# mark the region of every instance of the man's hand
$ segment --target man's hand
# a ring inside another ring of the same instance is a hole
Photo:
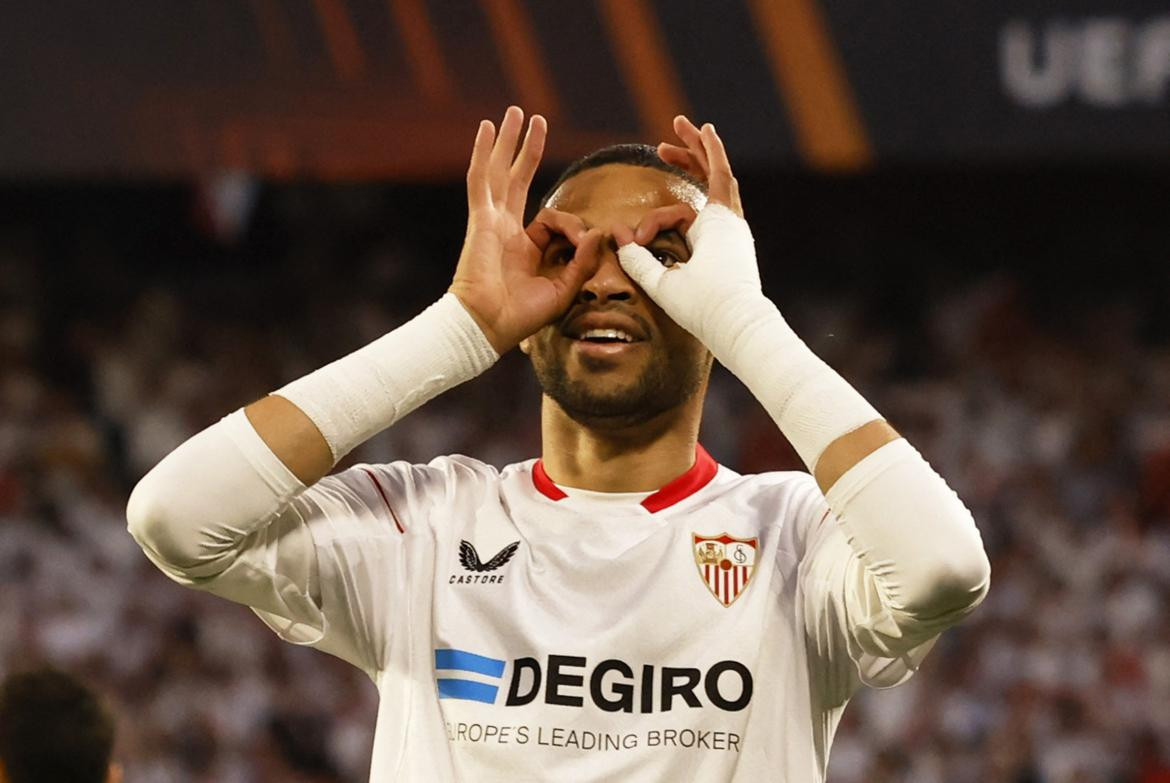
[[[699,339],[722,363],[743,380],[769,412],[815,476],[822,491],[827,492],[845,472],[898,435],[863,398],[804,345],[762,292],[752,235],[743,217],[738,188],[722,143],[710,123],[699,129],[681,115],[673,123],[682,145],[662,143],[657,149],[661,158],[708,182],[709,202],[696,218],[686,205],[673,205],[648,212],[635,229],[614,228],[621,266],[669,316]],[[687,262],[665,267],[643,246],[664,229],[685,230],[693,253]]]
[[[732,174],[723,144],[713,125],[707,122],[700,130],[686,116],[680,115],[673,120],[673,127],[682,145],[663,142],[658,145],[657,150],[660,158],[665,162],[683,169],[696,178],[707,182],[709,203],[723,204],[740,217],[744,217],[737,181]]]
[[[469,215],[467,233],[450,292],[456,295],[478,324],[498,354],[503,354],[564,312],[597,265],[599,254],[584,247],[600,241],[600,232],[587,232],[577,217],[549,209],[543,210],[526,230],[523,224],[523,214],[530,184],[540,162],[547,133],[545,118],[533,115],[519,153],[513,158],[523,123],[523,112],[515,105],[507,110],[497,135],[493,124],[486,120],[480,123],[467,176]],[[544,250],[554,236],[564,236],[578,250],[565,263],[542,263]]]
[[[634,230],[617,226],[614,231],[621,266],[667,314],[707,346],[725,365],[729,361],[736,340],[747,325],[742,317],[765,303],[751,232],[743,218],[739,192],[722,142],[711,123],[699,129],[682,116],[675,119],[675,129],[683,145],[659,144],[661,158],[708,182],[708,204],[691,223],[693,212],[685,205],[673,205],[649,212]],[[672,228],[679,229],[689,225],[687,237],[693,249],[689,261],[666,268],[643,246],[661,231]]]

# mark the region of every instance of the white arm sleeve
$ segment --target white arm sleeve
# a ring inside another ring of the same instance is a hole
[[[321,648],[372,673],[381,667],[390,639],[395,610],[402,610],[406,579],[406,530],[416,522],[425,528],[425,511],[437,493],[448,492],[439,471],[425,466],[357,466],[304,488],[258,436],[241,410],[235,412],[183,444],[145,477],[134,490],[128,506],[129,530],[152,561],[175,582],[247,605],[286,641]]]
[[[799,563],[807,638],[828,690],[837,694],[850,678],[841,664],[848,654],[863,682],[873,685],[894,685],[915,668],[934,637],[977,605],[988,588],[989,565],[970,513],[942,479],[908,443],[900,439],[879,448],[850,469],[831,487],[818,519],[801,518],[806,549]],[[834,441],[882,417],[855,389],[804,344],[762,292],[752,236],[746,222],[724,206],[709,203],[687,232],[693,251],[688,262],[665,268],[643,247],[629,243],[618,250],[623,268],[669,315],[694,335],[752,391],[813,473],[822,455]]]
[[[389,634],[387,608],[402,591],[406,570],[401,564],[405,528],[390,503],[427,504],[427,494],[450,489],[441,480],[442,471],[396,464],[372,469],[360,467],[323,479],[307,490],[264,442],[240,409],[180,445],[141,480],[128,500],[129,531],[151,560],[173,580],[250,606],[285,639],[318,646],[370,671],[377,668]],[[454,295],[448,294],[411,321],[361,349],[278,390],[307,414],[324,436],[335,459],[435,395],[482,372],[498,358],[474,320]]]
[[[862,682],[877,687],[896,685],[915,671],[937,635],[976,608],[989,587],[990,569],[977,528],[964,504],[910,444],[900,439],[884,445],[846,472],[830,490],[814,519],[807,519],[806,549],[800,565],[807,633],[820,657],[832,658],[844,651],[853,662]]]
[[[864,682],[891,685],[891,674],[914,669],[931,639],[977,606],[988,588],[989,565],[970,513],[946,483],[906,441],[898,439],[869,454],[843,475],[826,494],[829,514],[821,513],[819,521],[804,519],[806,551],[799,565],[805,585],[807,627],[814,649],[832,655],[831,638],[842,639]],[[630,243],[618,250],[623,267],[659,305],[707,346],[752,391],[814,474],[819,460],[832,443],[882,416],[842,377],[815,355],[787,324],[774,304],[763,295],[752,235],[746,222],[724,206],[708,204],[687,232],[694,251],[686,263],[664,268],[646,249]]]
[[[128,529],[150,559],[172,578],[191,581],[216,576],[231,564],[245,538],[272,522],[292,498],[306,489],[260,438],[241,408],[189,439],[169,454],[140,481],[131,494],[127,508]]]

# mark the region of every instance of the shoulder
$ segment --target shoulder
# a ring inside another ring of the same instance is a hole
[[[417,507],[471,494],[492,490],[499,482],[499,472],[494,466],[463,455],[448,455],[438,457],[427,463],[413,463],[404,461],[376,464],[361,463],[326,477],[313,486],[311,490],[314,494],[355,493],[373,504],[385,503]]]
[[[752,474],[740,474],[725,466],[721,466],[712,484],[717,493],[730,499],[734,498],[761,508],[787,512],[798,511],[804,507],[824,502],[824,497],[812,476],[805,471],[776,471]]]
[[[807,542],[825,519],[828,506],[824,496],[814,478],[805,471],[776,471],[752,474],[740,474],[722,465],[713,483],[717,502],[723,502],[759,519],[762,527],[778,527],[785,542],[784,548],[800,552],[804,550]]]

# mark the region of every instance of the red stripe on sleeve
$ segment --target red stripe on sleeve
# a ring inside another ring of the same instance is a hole
[[[366,468],[362,468],[376,488],[384,503],[396,527],[401,534],[405,534],[405,530],[389,501],[384,490],[372,472]]]

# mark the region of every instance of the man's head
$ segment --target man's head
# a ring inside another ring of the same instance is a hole
[[[543,389],[572,419],[589,426],[614,430],[643,423],[692,399],[704,386],[711,363],[710,353],[693,337],[675,323],[623,272],[616,255],[615,230],[634,229],[656,210],[686,204],[688,213],[700,211],[706,202],[705,186],[684,171],[661,161],[654,148],[644,145],[620,145],[596,151],[569,166],[546,195],[541,205],[577,216],[588,228],[602,231],[599,264],[564,317],[523,341],[521,347],[529,355]],[[646,246],[665,264],[685,262],[691,254],[685,240],[686,224],[675,223],[664,227]],[[545,250],[542,265],[566,264],[576,250],[566,238],[555,238]]]
[[[42,670],[9,677],[0,687],[0,783],[114,783],[120,779],[120,769],[111,762],[115,725],[110,714],[95,695],[68,675],[53,670]]]

